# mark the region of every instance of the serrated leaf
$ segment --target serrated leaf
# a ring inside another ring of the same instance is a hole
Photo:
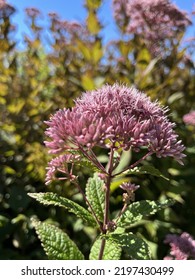
[[[107,239],[109,240],[106,240],[105,247],[102,259],[105,260],[119,260],[121,255],[121,251],[122,251],[119,245],[115,241],[111,240]],[[100,250],[102,239],[98,238],[94,243],[91,249],[89,259],[92,260],[98,260],[98,258]]]
[[[117,242],[118,245],[121,246],[121,247],[131,259],[136,260],[146,260],[151,259],[151,254],[150,249],[147,243],[141,238],[131,233],[115,234],[113,233],[108,236],[109,240],[113,242]]]
[[[141,201],[135,202],[129,205],[126,210],[120,218],[118,219],[117,226],[122,227],[131,227],[131,225],[139,221],[145,216],[153,215],[154,214],[158,211],[173,204],[173,200],[165,200],[164,202],[152,201],[146,200]]]
[[[37,234],[45,251],[48,256],[49,259],[56,260],[83,260],[84,258],[83,254],[80,251],[74,242],[69,238],[67,234],[60,229],[53,225],[49,224],[45,222],[35,221],[34,219],[33,224],[34,226]]]
[[[104,181],[99,178],[96,172],[93,177],[88,179],[88,181],[86,187],[86,196],[92,207],[98,219],[103,222],[104,212],[104,206],[105,194],[103,189],[104,183]]]
[[[124,173],[127,174],[137,175],[142,174],[148,174],[153,176],[160,177],[168,181],[170,180],[162,174],[158,169],[151,165],[143,165],[145,166],[138,167],[132,168],[134,169],[129,170],[126,172]]]
[[[29,196],[36,199],[36,200],[45,205],[52,205],[62,207],[66,209],[70,212],[75,214],[78,217],[82,219],[84,223],[90,226],[94,227],[96,224],[96,223],[93,217],[90,212],[75,202],[63,197],[56,195],[58,194],[48,192],[46,193],[28,193]]]

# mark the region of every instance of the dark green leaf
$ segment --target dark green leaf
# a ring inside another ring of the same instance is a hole
[[[113,233],[108,236],[109,240],[113,242],[117,242],[117,243],[127,254],[131,259],[138,260],[147,260],[151,258],[151,255],[149,247],[147,243],[142,239],[131,233],[115,234]]]
[[[91,205],[93,209],[96,214],[97,218],[101,221],[103,221],[104,213],[104,207],[105,193],[103,188],[104,186],[104,181],[100,179],[96,173],[95,173],[93,177],[88,180],[86,187],[86,194],[87,198]]]
[[[144,217],[142,216],[146,216],[154,214],[158,211],[173,204],[173,200],[170,199],[163,202],[153,201],[146,200],[135,202],[129,205],[124,213],[119,219],[117,223],[118,226],[123,227],[129,227],[134,223],[139,221]]]
[[[84,222],[86,224],[93,227],[94,225],[95,227],[96,223],[92,215],[84,208],[78,204],[68,199],[57,195],[58,194],[52,193],[29,193],[28,195],[33,198],[34,198],[41,203],[45,205],[51,205],[58,206],[66,208],[69,212],[74,213],[77,217],[81,218]]]
[[[75,243],[70,239],[66,233],[65,233],[60,229],[53,225],[43,222],[33,220],[33,224],[35,228],[37,234],[47,255],[48,255],[49,259],[56,260],[83,260],[84,258],[83,254],[80,251],[77,247]]]
[[[136,175],[143,174],[147,174],[158,177],[164,178],[166,180],[170,180],[162,174],[158,169],[151,165],[143,165],[145,166],[137,167],[136,167],[126,172],[126,174],[131,174]]]

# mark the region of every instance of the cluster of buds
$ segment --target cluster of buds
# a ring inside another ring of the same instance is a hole
[[[124,183],[120,185],[120,188],[126,191],[126,193],[123,193],[123,201],[125,204],[129,204],[130,202],[134,202],[135,200],[135,191],[141,186],[133,184],[129,182],[128,183]]]
[[[177,140],[178,136],[173,129],[176,125],[169,121],[166,115],[167,109],[160,106],[157,102],[153,102],[143,93],[134,88],[130,88],[117,84],[111,85],[107,85],[93,91],[84,93],[81,98],[75,101],[75,106],[71,109],[61,109],[46,122],[48,126],[46,133],[49,139],[45,143],[51,154],[71,154],[76,151],[89,158],[93,148],[97,146],[107,149],[112,149],[116,150],[120,149],[128,151],[130,149],[135,152],[139,152],[141,148],[146,149],[151,155],[155,153],[157,157],[172,157],[182,165],[182,160],[185,156],[183,153],[184,147],[181,142]],[[97,161],[95,160],[92,162],[96,165]]]

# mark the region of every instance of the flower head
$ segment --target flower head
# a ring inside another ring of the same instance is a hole
[[[135,191],[141,186],[133,184],[129,182],[125,182],[121,184],[120,187],[122,189],[126,191],[127,192],[123,194],[123,201],[128,204],[129,202],[130,204],[130,202],[135,200]]]
[[[15,8],[9,4],[4,0],[0,0],[0,19],[5,17],[9,17],[15,12]]]
[[[159,44],[165,40],[165,39],[174,38],[178,32],[185,30],[185,28],[191,24],[191,22],[187,13],[179,9],[176,5],[172,4],[169,0],[126,0],[128,1],[120,0],[113,0],[114,16],[118,24],[126,34],[133,34],[140,35],[146,42],[152,46],[154,44],[155,46],[157,41]]]
[[[57,172],[62,173],[69,177],[69,179],[74,179],[74,175],[70,174],[69,170],[68,169],[68,164],[74,164],[74,162],[76,162],[80,160],[80,156],[78,155],[67,154],[65,155],[61,155],[53,159],[48,163],[48,167],[45,169],[47,170],[46,177],[46,184],[48,184],[52,181],[56,179],[56,174]],[[63,180],[67,177],[65,177],[57,178]],[[72,175],[72,178],[70,178],[70,175]]]
[[[183,118],[184,123],[188,125],[192,125],[195,126],[195,111],[191,111],[191,112],[184,115]]]
[[[178,162],[182,163],[184,146],[177,140],[178,136],[173,129],[175,124],[169,121],[166,115],[167,109],[162,107],[156,102],[152,102],[149,97],[135,89],[117,84],[112,86],[106,85],[99,89],[89,92],[84,93],[81,98],[75,101],[75,106],[72,110],[68,109],[59,110],[55,115],[51,116],[50,120],[46,122],[47,126],[46,134],[51,140],[44,142],[49,149],[49,152],[55,154],[63,153],[64,151],[79,150],[89,150],[96,146],[111,149],[109,148],[128,150],[130,149],[137,152],[142,148],[146,148],[151,154],[155,153],[157,157],[165,157],[169,156],[175,158]]]
[[[32,7],[30,8],[26,8],[25,10],[26,14],[30,17],[35,18],[41,14],[39,10],[36,8]]]
[[[195,240],[193,240],[192,236],[185,232],[180,235],[180,236],[173,234],[169,234],[167,235],[165,240],[164,243],[169,244],[171,247],[170,256],[165,257],[165,259],[188,260],[186,259],[191,258],[195,258]]]

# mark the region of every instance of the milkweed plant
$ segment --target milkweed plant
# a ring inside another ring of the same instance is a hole
[[[184,152],[184,146],[178,138],[177,134],[174,130],[175,124],[170,121],[167,116],[168,108],[160,106],[157,101],[153,102],[146,95],[135,88],[117,84],[111,85],[106,85],[96,90],[86,92],[79,98],[75,100],[75,106],[71,109],[62,109],[56,112],[46,123],[47,127],[45,144],[53,158],[48,164],[46,176],[46,184],[56,181],[68,180],[71,184],[82,195],[86,208],[74,201],[50,192],[42,193],[30,193],[29,195],[45,205],[53,205],[65,208],[82,220],[84,224],[97,229],[97,234],[89,254],[89,260],[120,260],[123,251],[131,259],[151,259],[151,251],[145,239],[129,231],[130,227],[146,216],[151,215],[162,209],[171,205],[172,201],[168,199],[163,201],[153,201],[147,200],[135,201],[135,193],[140,186],[132,183],[130,175],[149,174],[154,176],[165,177],[153,166],[148,164],[147,158],[154,156],[160,158],[171,157],[176,160],[179,164],[183,164]],[[34,219],[33,224],[45,251],[50,259],[80,260],[84,259],[84,255],[66,233],[54,225]],[[121,210],[116,212],[110,210],[111,184],[119,177],[122,181],[119,187],[121,191]],[[88,180],[85,188],[81,187],[81,180],[76,172],[76,165],[93,168],[94,174]],[[121,160],[124,154],[136,154],[136,160],[127,166],[121,166]],[[99,148],[109,157],[106,165],[100,161],[97,154]]]

